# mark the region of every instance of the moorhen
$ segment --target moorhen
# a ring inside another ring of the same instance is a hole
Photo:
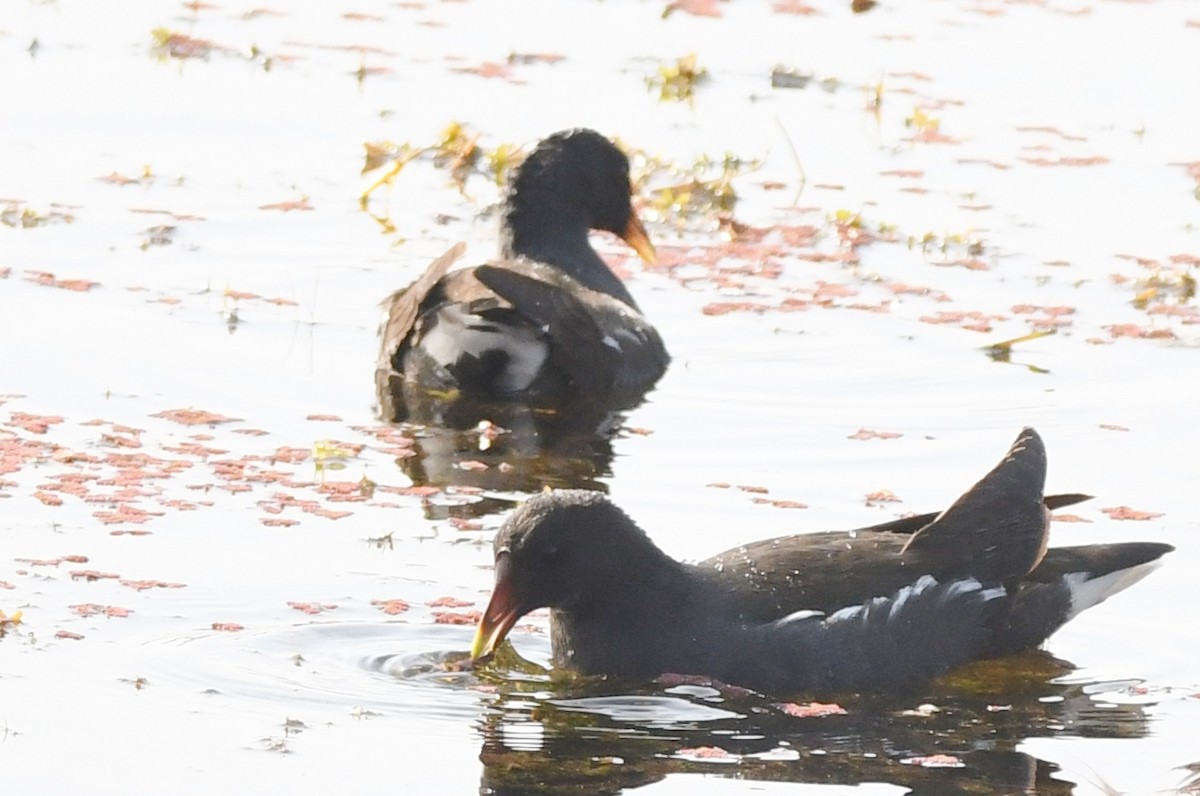
[[[895,692],[913,689],[961,664],[1037,646],[1072,617],[1143,578],[1172,547],[1168,544],[1143,542],[1048,548],[1049,510],[1086,499],[1084,495],[1043,496],[1047,454],[1036,431],[1025,428],[1002,462],[944,512],[899,520],[853,531],[805,534],[745,544],[694,565],[668,558],[623,512],[598,493],[565,490],[541,493],[525,502],[506,520],[495,540],[495,587],[475,634],[472,657],[487,659],[521,616],[538,607],[550,607],[554,664],[583,673],[647,679],[666,673],[702,675],[769,693]]]
[[[656,257],[643,225],[632,210],[628,159],[611,141],[590,129],[559,131],[542,141],[516,169],[504,204],[502,220],[502,260],[451,271],[465,248],[460,243],[435,260],[417,281],[387,298],[376,379],[385,412],[398,421],[429,397],[453,400],[514,400],[554,407],[601,404],[618,410],[634,403],[662,376],[670,359],[657,330],[644,318],[632,296],[588,242],[590,228],[617,233],[649,263]]]

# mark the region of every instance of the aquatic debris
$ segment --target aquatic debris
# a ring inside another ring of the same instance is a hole
[[[194,37],[168,29],[164,27],[159,27],[151,31],[152,44],[150,49],[160,58],[195,59],[204,59],[212,52],[216,50],[224,50],[210,41]]]
[[[921,107],[916,107],[904,121],[905,126],[914,130],[914,135],[906,140],[917,143],[961,144],[960,139],[953,138],[940,131],[940,119],[927,113]]]
[[[1006,320],[1005,316],[994,314],[986,314],[979,311],[939,311],[935,314],[922,316],[917,319],[921,322],[938,325],[955,324],[966,330],[985,333],[990,333],[992,330],[991,321]]]
[[[1190,269],[1200,264],[1200,256],[1180,253],[1172,255],[1164,261],[1154,257],[1144,257],[1128,254],[1118,254],[1117,258],[1131,261],[1147,271],[1148,275],[1134,279],[1117,273],[1112,276],[1112,281],[1117,284],[1131,283],[1136,292],[1132,300],[1134,306],[1151,314],[1173,315],[1185,318],[1184,322],[1200,322],[1200,310],[1190,304],[1196,296],[1197,281]]]
[[[118,582],[124,586],[140,591],[155,588],[166,588],[170,589],[185,588],[186,584],[174,582],[165,582],[157,580],[132,580],[122,579]]]
[[[462,625],[474,625],[478,624],[482,616],[482,612],[477,610],[465,612],[448,611],[440,612],[433,612],[434,624]]]
[[[901,715],[908,717],[930,717],[941,712],[941,708],[931,703],[922,703],[915,708],[902,711]]]
[[[123,504],[112,510],[100,510],[92,513],[102,524],[132,523],[136,524],[146,522],[156,517],[161,517],[165,513],[148,511],[132,506]]]
[[[69,279],[60,279],[50,272],[26,269],[26,280],[42,286],[49,286],[79,292],[85,292],[101,284],[90,280],[81,278]]]
[[[21,624],[23,615],[21,611],[15,611],[12,615],[8,615],[2,610],[0,610],[0,638],[3,638],[9,630],[14,629]]]
[[[1110,159],[1104,156],[1097,156],[1083,157],[1061,157],[1052,159],[1044,157],[1020,157],[1019,160],[1031,165],[1050,167],[1063,166],[1078,167],[1109,164]]]
[[[277,210],[285,212],[294,211],[310,211],[315,209],[310,203],[306,196],[303,196],[298,199],[282,201],[268,204],[260,205],[258,209],[267,210]]]
[[[677,59],[674,63],[660,65],[654,74],[646,78],[647,87],[652,91],[656,91],[660,102],[686,102],[693,105],[697,86],[708,80],[708,71],[699,65],[695,52]]]
[[[963,768],[965,765],[959,757],[953,755],[941,754],[921,756],[900,759],[900,763],[906,765],[914,765],[926,768]]]
[[[777,508],[790,509],[807,509],[808,505],[799,501],[782,499],[772,499],[756,497],[752,499],[752,503],[770,505]]]
[[[511,52],[507,58],[507,62],[511,64],[541,64],[554,65],[566,59],[566,56],[560,53],[552,52]]]
[[[684,748],[676,751],[674,756],[684,759],[697,761],[731,763],[735,763],[740,760],[740,756],[729,752],[721,747],[711,746]]]
[[[812,72],[802,72],[791,66],[776,66],[770,73],[770,88],[777,89],[803,89],[812,81]]]
[[[314,469],[322,484],[324,483],[326,471],[337,471],[345,468],[348,460],[358,456],[365,446],[354,443],[345,443],[328,440],[320,440],[314,443],[312,453]]]
[[[468,607],[474,605],[474,601],[461,599],[448,596],[444,596],[426,602],[425,604],[430,607],[442,607],[455,608]]]
[[[800,0],[777,0],[772,5],[772,9],[774,13],[802,16],[816,15],[820,13],[816,8],[805,3]]]
[[[287,605],[292,608],[308,615],[315,615],[329,610],[333,610],[339,607],[335,604],[324,604],[317,602],[306,602],[288,601]]]
[[[984,346],[983,349],[992,360],[1000,362],[1010,362],[1012,346],[1055,334],[1055,329],[1048,329],[1033,332],[1029,334]],[[1013,307],[1014,312],[1018,312],[1022,307]],[[1065,308],[1067,312],[1073,312],[1073,308]]]
[[[664,7],[661,17],[666,20],[674,11],[680,11],[693,16],[718,18],[723,15],[717,0],[673,0]]]
[[[881,489],[865,495],[865,504],[869,507],[882,503],[893,502],[904,502],[895,493],[887,489]]]
[[[237,418],[227,417],[216,413],[195,409],[169,409],[150,415],[154,417],[164,419],[185,425],[207,425],[211,426],[241,420]]]
[[[52,559],[42,559],[16,558],[15,561],[33,566],[49,566],[58,567],[62,562],[77,563],[86,563],[90,560],[87,556],[79,555],[68,555],[59,557]]]
[[[711,229],[730,226],[729,216],[738,198],[731,180],[759,167],[760,161],[727,153],[720,157],[699,155],[690,163],[676,163],[624,145],[633,167],[632,181],[636,192],[648,195],[648,218],[664,223],[672,223],[678,228],[703,226]],[[482,142],[482,135],[457,121],[444,128],[435,142],[426,145],[404,142],[377,141],[364,143],[364,175],[382,169],[386,169],[360,196],[360,208],[368,212],[371,196],[381,188],[391,186],[406,166],[415,161],[430,161],[435,168],[448,173],[452,183],[463,198],[480,205],[479,213],[489,212],[494,205],[477,199],[469,191],[472,178],[482,177],[493,187],[487,192],[493,203],[498,197],[495,188],[506,185],[512,171],[524,158],[526,150],[508,142],[489,147]],[[389,218],[372,214],[390,235],[396,231]]]
[[[714,302],[704,306],[700,311],[705,315],[714,316],[743,311],[764,312],[772,308],[769,305],[751,302]]]
[[[834,715],[847,715],[847,711],[836,703],[826,703],[812,702],[804,704],[790,703],[775,703],[775,707],[787,715],[799,718],[821,718]]]
[[[1113,324],[1102,327],[1115,339],[1122,338],[1169,340],[1177,339],[1176,335],[1171,329],[1147,327],[1131,323]],[[1094,342],[1090,338],[1087,342]]]
[[[72,580],[84,580],[91,582],[103,579],[116,579],[120,578],[120,574],[102,572],[94,570],[73,570],[68,573]]]
[[[397,615],[408,611],[410,607],[409,603],[402,599],[395,598],[383,600],[371,600],[370,604],[378,608],[388,615]]]
[[[473,74],[486,79],[499,78],[518,85],[525,82],[512,77],[512,67],[510,63],[489,62],[485,61],[475,66],[463,67],[454,67],[451,71],[464,74]]]
[[[1148,512],[1135,509],[1128,506],[1116,506],[1118,507],[1103,508],[1099,510],[1114,520],[1146,521],[1163,517],[1164,513]]]
[[[33,209],[19,202],[7,200],[0,209],[0,224],[15,228],[28,229],[40,227],[55,223],[72,223],[75,219],[74,215],[60,205],[52,205],[50,210],[42,212]]]
[[[62,423],[65,418],[55,415],[40,415],[17,411],[13,411],[10,415],[10,420],[3,425],[22,429],[30,433],[39,434],[45,434],[50,426]]]
[[[900,438],[904,434],[895,432],[877,431],[864,428],[861,428],[853,434],[848,436],[847,439],[856,440],[865,440],[878,439],[887,440]]]
[[[222,632],[238,632],[244,630],[244,626],[238,623],[232,622],[214,622],[210,625],[212,630]]]
[[[84,604],[68,605],[69,609],[80,616],[87,617],[99,614],[102,614],[109,618],[126,618],[135,611],[128,609],[116,606],[86,603]]]

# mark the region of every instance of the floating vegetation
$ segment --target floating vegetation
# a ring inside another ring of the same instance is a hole
[[[58,205],[51,205],[49,210],[43,211],[38,211],[19,202],[9,201],[0,208],[0,224],[10,227],[27,229],[41,227],[53,223],[72,223],[75,219],[74,215],[66,208]]]
[[[989,358],[998,362],[1010,362],[1013,346],[1055,334],[1057,330],[1051,329],[1037,331],[1018,337],[984,346],[983,349]]]
[[[719,157],[703,154],[686,163],[676,162],[618,143],[630,158],[634,193],[646,197],[645,210],[649,219],[681,229],[718,228],[732,212],[739,198],[732,181],[759,168],[761,160],[743,158],[729,152]],[[423,161],[448,174],[451,183],[464,199],[476,203],[469,184],[478,177],[493,186],[503,187],[527,153],[526,148],[510,143],[488,146],[481,142],[481,135],[459,122],[452,122],[441,133],[436,141],[425,145],[408,142],[377,141],[364,143],[363,175],[383,170],[360,196],[360,208],[368,211],[372,197],[380,188],[392,186],[406,166],[414,161]],[[396,231],[388,218],[375,216],[388,233]],[[487,212],[491,207],[483,206],[479,212]]]
[[[22,612],[18,610],[11,615],[6,615],[4,611],[0,609],[0,638],[4,637],[9,629],[15,629],[22,621]]]
[[[929,230],[920,236],[911,235],[906,239],[909,249],[919,248],[926,257],[937,257],[937,265],[961,265],[972,270],[989,270],[990,266],[978,259],[985,252],[985,243],[972,232],[938,234]]]
[[[215,49],[219,49],[210,41],[193,37],[164,27],[159,27],[151,31],[152,43],[152,52],[160,59],[174,58],[181,59],[206,58]]]
[[[319,477],[320,481],[324,483],[327,472],[345,469],[349,460],[357,456],[357,451],[340,443],[328,440],[317,440],[313,446],[312,457],[315,472]],[[360,482],[355,482],[356,488],[362,488]],[[370,490],[372,493],[375,487],[371,485]]]
[[[697,86],[708,80],[708,70],[698,65],[697,56],[693,53],[678,59],[673,63],[660,65],[654,74],[646,78],[647,88],[653,92],[657,92],[660,102],[686,102],[693,104]]]
[[[731,153],[726,153],[719,159],[706,155],[697,156],[690,164],[681,164],[660,159],[638,152],[635,158],[635,172],[634,183],[636,190],[649,195],[648,207],[654,220],[672,225],[677,229],[707,226],[731,215],[739,197],[733,185],[733,179],[760,168],[761,161],[743,159]],[[665,181],[667,185],[655,185]]]
[[[938,118],[925,113],[922,109],[918,107],[905,119],[905,126],[916,130],[922,133],[936,133],[940,125],[940,121]]]
[[[1165,264],[1156,262],[1150,267],[1150,274],[1135,281],[1136,294],[1132,303],[1140,309],[1147,309],[1152,303],[1172,300],[1180,304],[1192,302],[1196,296],[1197,280],[1183,264],[1173,260]]]

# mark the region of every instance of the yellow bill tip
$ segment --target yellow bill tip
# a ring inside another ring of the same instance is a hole
[[[646,263],[652,265],[657,264],[657,256],[655,248],[650,240],[647,232],[641,221],[636,215],[632,215],[628,224],[620,236],[639,256]]]

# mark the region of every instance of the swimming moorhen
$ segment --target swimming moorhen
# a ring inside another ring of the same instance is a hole
[[[516,169],[504,204],[502,220],[502,260],[451,271],[464,249],[460,243],[433,262],[417,281],[388,298],[376,378],[386,414],[399,421],[429,396],[450,400],[515,400],[556,407],[601,404],[618,410],[636,402],[663,374],[670,358],[656,329],[644,318],[632,296],[588,242],[589,229],[607,230],[620,236],[650,263],[656,257],[643,225],[632,210],[628,159],[610,140],[591,130],[575,128],[543,139]]]
[[[646,679],[668,672],[704,675],[769,693],[883,692],[909,690],[964,663],[1037,646],[1069,619],[1145,577],[1172,548],[1169,544],[1142,542],[1047,548],[1050,509],[1087,499],[1084,495],[1042,496],[1047,463],[1044,446],[1036,431],[1025,428],[1001,463],[942,513],[899,520],[853,531],[804,534],[746,544],[694,565],[668,558],[623,512],[598,493],[569,490],[546,492],[528,500],[506,520],[495,540],[495,588],[471,647],[473,659],[487,659],[521,616],[539,607],[550,606],[554,664],[584,673]]]

